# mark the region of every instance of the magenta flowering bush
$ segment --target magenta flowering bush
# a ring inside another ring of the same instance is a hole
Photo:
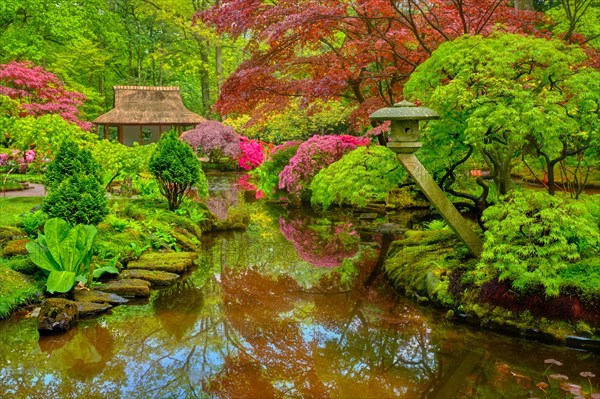
[[[360,238],[358,233],[351,223],[345,222],[341,222],[333,224],[327,223],[316,223],[310,224],[305,222],[300,218],[295,218],[287,220],[280,216],[280,230],[287,240],[291,242],[295,247],[299,256],[307,262],[315,266],[320,267],[332,268],[342,265],[344,259],[352,257],[358,252]]]
[[[282,171],[279,175],[279,188],[284,189],[293,196],[300,196],[302,190],[309,187],[310,182],[315,175],[323,168],[340,159],[346,154],[359,146],[363,146],[369,144],[369,139],[346,135],[332,136],[334,135],[322,136],[316,135],[300,145],[295,155],[291,158],[289,163]]]
[[[79,108],[86,98],[82,93],[67,91],[62,81],[55,75],[26,61],[19,62],[14,61],[7,64],[0,65],[0,95],[4,95],[20,102],[20,108],[25,115],[39,116],[49,114],[57,114],[67,121],[76,124],[84,130],[90,131],[94,125],[90,122],[79,120]]]
[[[238,166],[245,170],[250,170],[255,168],[259,166],[263,163],[264,157],[263,146],[261,142],[256,140],[249,139],[243,136],[240,136],[240,141],[241,155],[238,161]]]
[[[233,160],[238,160],[242,154],[242,150],[240,146],[240,138],[233,128],[217,121],[207,120],[197,125],[194,129],[184,132],[180,137],[181,140],[187,143],[196,151],[206,154],[209,158],[211,162],[218,162],[220,157],[225,156]]]
[[[36,152],[32,150],[28,150],[24,153],[17,150],[13,150],[9,153],[0,153],[0,165],[3,169],[14,170],[18,170],[19,173],[25,173],[28,167],[35,159]]]

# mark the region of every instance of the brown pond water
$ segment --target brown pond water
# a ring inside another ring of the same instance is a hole
[[[442,312],[420,307],[391,293],[382,277],[373,271],[378,259],[381,235],[360,230],[348,216],[340,215],[316,218],[253,203],[252,223],[248,231],[206,236],[199,269],[173,287],[155,291],[147,301],[121,306],[96,319],[80,321],[77,327],[63,335],[39,337],[34,320],[19,316],[0,322],[0,398],[395,398],[572,398],[550,374],[560,374],[570,378],[567,382],[581,386],[585,393],[600,392],[600,355],[508,337],[446,321]],[[399,215],[400,223],[409,223],[414,214]],[[560,361],[562,366],[544,363],[548,358]],[[590,371],[597,377],[585,378],[579,373]]]

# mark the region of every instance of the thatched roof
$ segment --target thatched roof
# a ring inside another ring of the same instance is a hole
[[[93,120],[94,124],[122,125],[196,125],[206,119],[192,112],[185,107],[180,96],[179,87],[115,86],[115,108]]]

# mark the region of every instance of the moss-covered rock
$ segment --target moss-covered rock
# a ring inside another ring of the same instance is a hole
[[[122,280],[112,280],[101,286],[99,289],[103,291],[116,294],[125,297],[148,297],[150,294],[150,288],[151,284],[147,281],[139,279],[124,279]]]
[[[79,309],[76,302],[62,298],[48,298],[42,305],[38,319],[37,326],[39,333],[50,333],[61,332],[69,330],[73,324],[79,319]]]
[[[35,284],[22,274],[12,270],[5,266],[0,264],[0,319],[7,317],[15,308],[29,301],[36,299],[38,290]]]
[[[6,259],[6,265],[13,270],[26,275],[32,275],[42,270],[36,265],[32,262],[29,255],[21,255],[19,256],[14,256]]]
[[[167,286],[172,284],[176,281],[179,276],[179,274],[162,271],[158,271],[138,269],[127,269],[122,272],[119,276],[120,279],[140,279],[148,281],[154,286]]]
[[[106,303],[84,302],[76,302],[78,307],[79,317],[89,317],[103,312],[113,307],[111,305]]]
[[[468,260],[468,251],[451,230],[446,229],[431,231],[407,231],[403,239],[393,242],[384,265],[384,272],[395,289],[399,292],[409,291],[415,293],[420,297],[426,297],[435,304],[450,307],[456,305],[456,298],[449,292],[450,276],[451,271],[463,267]],[[419,303],[427,303],[422,298]]]
[[[22,239],[28,237],[25,231],[19,228],[12,226],[0,226],[0,246],[3,246],[10,241],[17,239]]]
[[[28,252],[25,246],[30,240],[28,239],[16,239],[18,240],[13,240],[6,243],[3,247],[1,252],[2,256],[6,257],[10,257],[22,255],[27,255]]]
[[[164,253],[156,252],[152,252],[142,255],[139,260],[130,262],[127,266],[128,269],[137,269],[162,271],[180,274],[186,271],[192,266],[195,259],[197,259],[197,254],[193,252],[168,252]]]

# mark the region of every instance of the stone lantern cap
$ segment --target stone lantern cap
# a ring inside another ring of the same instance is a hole
[[[396,103],[391,107],[381,108],[370,115],[369,118],[374,121],[401,120],[426,120],[439,119],[439,115],[432,109],[425,107],[417,107],[414,103],[404,100],[403,101]]]

